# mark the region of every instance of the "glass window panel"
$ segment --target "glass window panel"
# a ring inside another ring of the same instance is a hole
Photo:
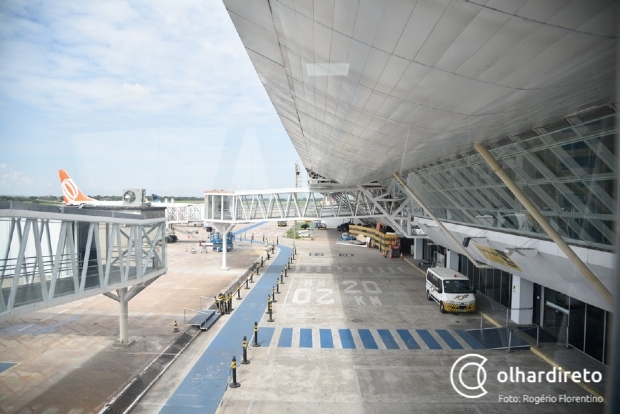
[[[613,318],[613,314],[610,312],[606,312],[606,323],[605,346],[605,357],[603,362],[609,365],[611,356],[612,346],[612,342],[613,334],[612,336]]]
[[[541,302],[540,304],[542,288],[539,284],[534,283],[533,296],[533,305],[534,303],[533,310],[533,323],[540,326],[540,316]]]
[[[616,142],[615,135],[607,135],[600,137],[597,139],[600,143],[602,145],[610,152],[613,154],[616,154]]]
[[[611,172],[611,169],[599,158],[595,154],[586,143],[582,141],[578,141],[562,146],[563,150],[588,174],[602,174]]]
[[[537,169],[534,166],[531,162],[522,155],[517,155],[516,158],[517,164],[521,169],[523,175],[527,176],[527,179],[532,180],[539,180],[545,178],[543,174]]]
[[[519,143],[521,147],[527,150],[537,148],[541,146],[542,142],[540,138],[536,137],[537,138],[529,139],[524,141],[520,141]]]
[[[565,128],[563,129],[549,134],[545,137],[556,142],[560,142],[572,139],[574,139],[578,136],[572,128]]]
[[[586,329],[585,352],[589,355],[602,362],[603,355],[604,339],[604,317],[605,311],[597,307],[588,304],[586,311]]]
[[[570,298],[569,333],[569,344],[582,351],[584,350],[584,331],[585,312],[586,304],[574,298]]]
[[[544,149],[534,153],[535,156],[543,163],[546,168],[550,170],[552,174],[559,178],[564,178],[573,176],[573,175],[566,165],[549,149]]]
[[[501,304],[501,271],[497,269],[487,269],[487,271],[491,276],[493,280],[493,289],[492,294],[491,296],[493,300]]]
[[[610,117],[601,118],[581,125],[583,129],[584,127],[587,132],[583,135],[587,134],[590,135],[606,133],[614,131],[616,124],[616,116],[608,116]]]
[[[510,297],[512,290],[512,275],[507,272],[501,271],[501,277],[502,279],[501,284],[501,288],[500,303],[506,307],[510,307],[511,303],[510,302]]]

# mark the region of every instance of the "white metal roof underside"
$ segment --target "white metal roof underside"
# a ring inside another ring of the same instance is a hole
[[[224,0],[232,20],[278,114],[306,168],[345,185],[388,178],[395,171],[407,171],[453,155],[470,151],[477,140],[491,141],[550,123],[587,107],[614,102],[616,25],[618,2],[607,0],[488,0]]]

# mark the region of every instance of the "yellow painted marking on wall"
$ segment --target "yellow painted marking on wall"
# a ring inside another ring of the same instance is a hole
[[[474,242],[475,247],[490,261],[513,269],[519,271],[523,270],[506,254],[502,251],[486,246],[478,244]]]

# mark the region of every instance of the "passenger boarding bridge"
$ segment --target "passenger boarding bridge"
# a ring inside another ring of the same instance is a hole
[[[0,321],[22,314],[63,304],[101,294],[120,302],[120,344],[128,343],[127,319],[128,301],[157,278],[167,272],[166,245],[164,241],[166,220],[163,209],[151,208],[110,209],[48,206],[10,201],[0,203],[0,267]],[[117,295],[109,292],[116,291]]]

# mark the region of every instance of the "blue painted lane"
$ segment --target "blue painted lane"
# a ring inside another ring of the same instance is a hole
[[[233,232],[234,235],[239,235],[245,232],[249,231],[266,223],[268,222],[264,221],[262,222],[256,223],[247,227],[244,228],[237,231]]]
[[[275,328],[271,327],[260,327],[259,325],[258,337],[258,341],[257,341],[260,345],[261,346],[266,347],[270,346],[271,341],[275,330]]]
[[[369,329],[358,329],[359,334],[365,349],[378,349],[378,346],[375,341]]]
[[[342,348],[345,349],[354,349],[356,348],[352,335],[351,331],[348,329],[339,329],[339,335],[341,340]]]
[[[300,329],[300,339],[299,346],[302,348],[312,348],[312,329]]]
[[[331,329],[321,329],[319,330],[320,336],[320,344],[321,348],[334,348],[332,333]]]
[[[404,342],[408,349],[421,349],[420,345],[417,343],[409,331],[405,329],[401,329],[396,331]]]
[[[237,360],[241,360],[242,352],[242,342],[243,336],[252,337],[255,320],[260,321],[266,309],[266,296],[271,293],[271,288],[291,253],[291,249],[280,245],[280,253],[262,274],[251,290],[230,316],[221,317],[225,323],[221,330],[161,410],[160,413],[165,414],[215,413],[221,401],[227,386],[232,356],[237,356]],[[267,339],[262,334],[264,329],[259,328],[259,343]]]
[[[442,338],[451,349],[464,349],[462,345],[446,330],[441,329],[437,329],[436,331],[438,335]]]
[[[293,329],[291,328],[283,328],[279,339],[278,346],[279,347],[291,347],[292,345],[292,337]]]
[[[400,349],[398,345],[394,339],[390,331],[386,329],[378,329],[377,331],[387,349]]]
[[[418,329],[416,331],[429,348],[430,349],[442,349],[441,345],[437,342],[427,330]]]
[[[476,350],[485,349],[485,348],[468,333],[464,330],[456,330],[455,332],[473,349],[478,349]]]

